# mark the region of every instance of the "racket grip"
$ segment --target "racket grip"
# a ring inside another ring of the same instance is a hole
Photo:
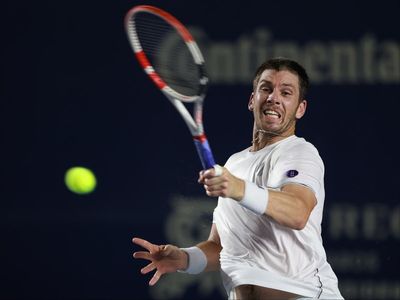
[[[202,136],[194,136],[193,139],[204,170],[212,168],[216,165],[214,159],[212,152],[207,139],[205,135],[200,135]]]

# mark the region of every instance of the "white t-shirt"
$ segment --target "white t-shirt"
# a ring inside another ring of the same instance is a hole
[[[231,156],[225,166],[233,175],[267,188],[280,190],[283,186],[289,183],[301,184],[311,189],[315,193],[317,202],[304,229],[300,230],[294,230],[279,224],[266,215],[258,215],[242,206],[232,199],[220,197],[214,213],[213,221],[216,225],[223,249],[220,254],[221,269],[223,282],[228,295],[237,286],[245,284],[256,285],[285,291],[300,295],[317,299],[343,299],[338,289],[337,278],[326,259],[326,254],[322,244],[321,231],[321,225],[324,201],[324,165],[315,147],[303,139],[294,135],[255,152],[249,152],[250,148],[244,150]]]

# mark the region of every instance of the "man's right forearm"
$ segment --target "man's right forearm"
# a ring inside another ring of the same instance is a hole
[[[220,252],[222,248],[220,244],[216,242],[211,240],[207,240],[196,245],[198,247],[203,251],[207,258],[207,265],[204,271],[218,271],[220,268]]]

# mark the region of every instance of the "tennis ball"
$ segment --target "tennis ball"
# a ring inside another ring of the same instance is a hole
[[[86,194],[90,193],[95,189],[97,182],[94,173],[90,170],[86,168],[82,167],[73,167],[68,169],[65,175],[65,183],[68,189],[73,192],[79,194]]]

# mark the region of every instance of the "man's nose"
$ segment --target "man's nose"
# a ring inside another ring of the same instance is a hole
[[[276,92],[274,92],[270,94],[267,99],[267,103],[272,104],[280,104],[280,101],[278,95],[277,96]]]

